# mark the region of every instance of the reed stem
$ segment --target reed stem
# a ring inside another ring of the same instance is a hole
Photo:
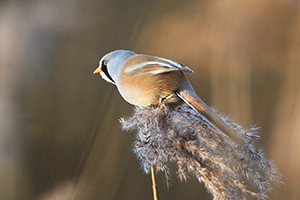
[[[153,165],[151,165],[151,175],[152,183],[153,197],[154,200],[159,200],[158,195],[157,185],[156,184],[155,173]]]

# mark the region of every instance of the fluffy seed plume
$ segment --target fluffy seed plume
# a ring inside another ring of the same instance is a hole
[[[136,107],[133,116],[127,119],[122,118],[120,121],[124,130],[137,130],[136,139],[133,144],[134,152],[140,161],[142,167],[146,173],[149,173],[152,164],[157,171],[164,171],[168,184],[170,172],[168,165],[172,162],[177,163],[177,174],[180,180],[187,180],[188,175],[194,175],[199,181],[204,183],[207,189],[213,196],[214,200],[233,199],[245,199],[251,195],[259,199],[263,199],[267,198],[267,194],[271,189],[271,182],[280,182],[280,176],[276,170],[275,166],[265,158],[263,150],[258,144],[257,127],[252,127],[245,129],[238,124],[225,117],[219,116],[233,128],[240,138],[244,141],[245,145],[240,147],[224,134],[217,130],[200,115],[200,114],[184,104],[175,108],[170,108],[163,104],[156,107],[140,108]]]

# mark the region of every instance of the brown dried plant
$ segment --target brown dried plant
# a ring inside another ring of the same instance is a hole
[[[134,151],[141,163],[143,170],[148,174],[152,165],[158,171],[164,171],[168,185],[170,173],[169,166],[170,162],[175,162],[177,165],[177,174],[180,180],[187,180],[188,174],[195,176],[199,181],[204,183],[207,189],[213,196],[215,200],[224,199],[245,199],[250,196],[256,197],[258,199],[263,199],[267,198],[267,194],[272,188],[270,183],[280,181],[280,176],[272,162],[266,159],[262,148],[258,143],[259,136],[257,134],[258,128],[252,126],[248,129],[245,129],[227,117],[219,116],[232,127],[245,144],[244,146],[239,146],[221,132],[217,130],[196,111],[184,104],[175,108],[170,108],[162,103],[156,107],[142,108],[136,107],[133,116],[129,118],[120,120],[124,130],[137,130],[136,139],[133,144]]]

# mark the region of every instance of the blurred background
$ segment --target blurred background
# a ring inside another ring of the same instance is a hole
[[[122,132],[118,119],[123,116],[132,116],[133,107],[122,99],[113,85],[107,83],[98,76],[92,74],[104,54],[116,49],[129,49],[139,53],[149,54],[176,60],[187,65],[195,71],[189,78],[200,97],[209,105],[215,107],[222,113],[230,116],[245,127],[254,124],[260,127],[261,140],[268,158],[273,160],[282,174],[285,185],[275,185],[275,189],[270,195],[270,199],[300,199],[300,5],[299,1],[287,0],[154,0],[89,0],[83,1],[61,0],[1,0],[0,5],[0,199],[6,200],[33,199],[44,200],[65,199],[69,200],[80,199],[92,200],[105,199],[152,199],[151,182],[150,176],[143,173],[130,147],[136,135],[132,132]],[[213,199],[193,176],[186,182],[178,181],[173,167],[171,187],[167,189],[163,173],[158,175],[159,193],[161,199]]]

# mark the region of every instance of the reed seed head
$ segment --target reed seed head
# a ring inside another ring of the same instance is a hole
[[[206,120],[201,114],[184,104],[175,108],[170,108],[166,105],[162,104],[155,107],[150,107],[144,108],[136,107],[132,117],[120,120],[124,130],[137,130],[136,139],[133,144],[133,148],[134,152],[140,161],[143,169],[148,174],[152,164],[156,170],[165,172],[167,182],[168,184],[170,173],[169,166],[170,162],[175,162],[178,168],[177,173],[180,180],[187,180],[188,175],[194,175],[199,181],[204,183],[207,189],[213,196],[215,200],[224,199],[246,199],[248,195],[261,199],[267,198],[267,194],[272,188],[270,183],[280,181],[280,176],[272,162],[266,159],[262,148],[258,143],[258,128],[252,125],[249,129],[245,129],[227,117],[220,116],[223,120],[231,126],[246,145],[240,146],[210,124]]]

